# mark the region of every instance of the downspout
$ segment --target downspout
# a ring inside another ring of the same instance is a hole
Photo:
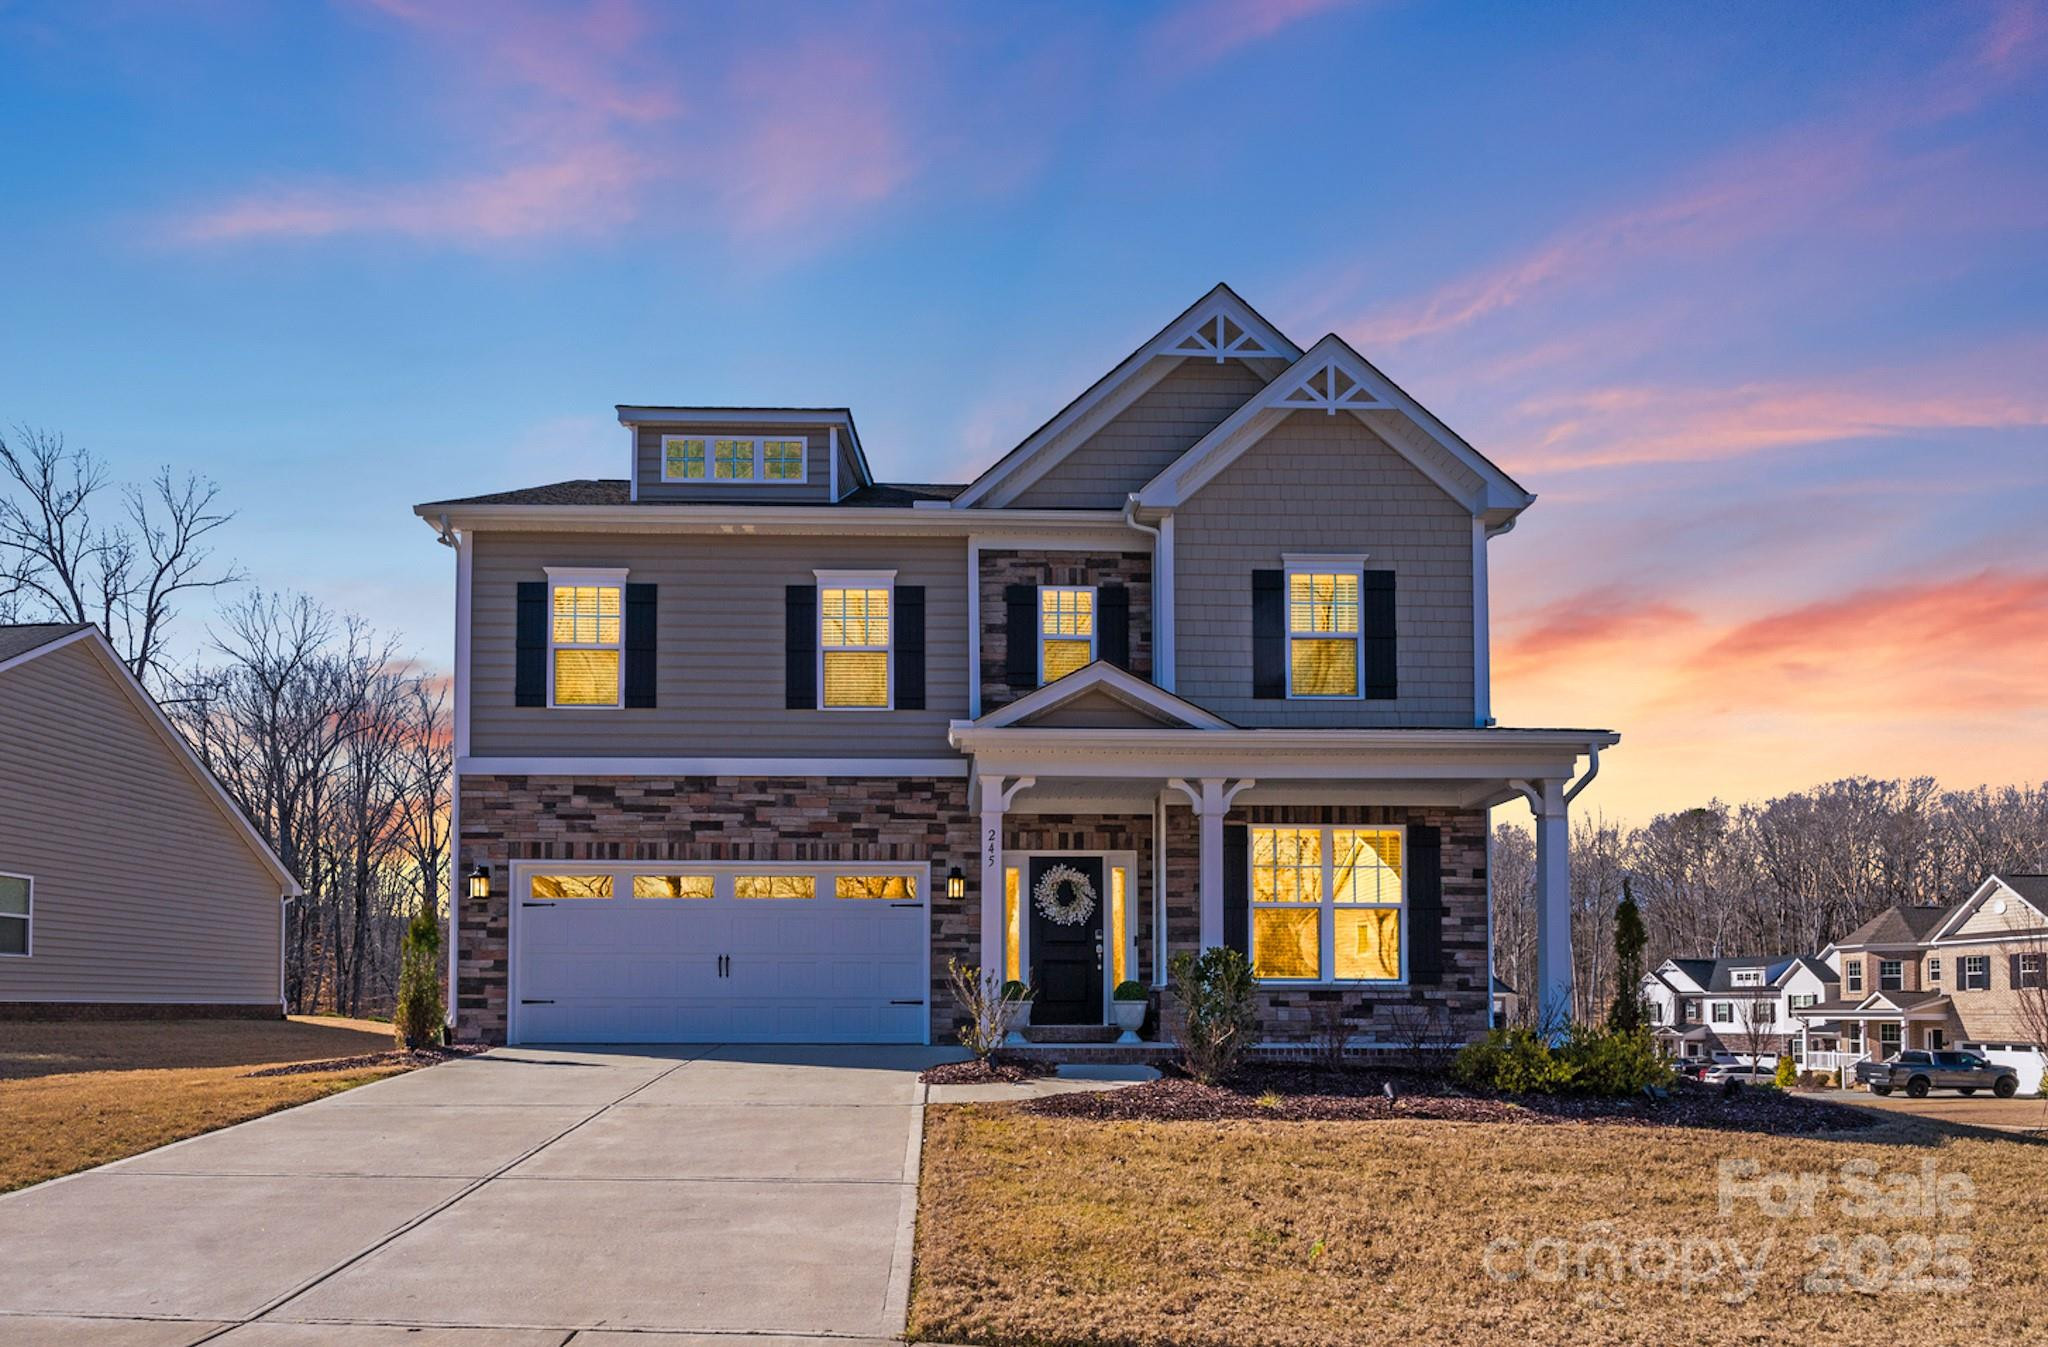
[[[281,1018],[288,1016],[287,975],[288,922],[288,909],[296,899],[290,892],[280,894],[279,1002]]]
[[[1600,750],[1598,744],[1588,745],[1589,759],[1589,769],[1564,793],[1564,804],[1569,805],[1597,776],[1600,769]]]
[[[1137,519],[1138,495],[1132,492],[1127,497],[1123,512],[1124,523],[1129,528],[1150,535],[1153,540],[1154,567],[1152,577],[1153,681],[1155,685],[1169,691],[1173,690],[1175,658],[1171,646],[1174,636],[1171,608],[1172,562],[1170,547],[1162,527],[1145,524]]]

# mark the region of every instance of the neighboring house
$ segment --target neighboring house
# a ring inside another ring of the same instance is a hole
[[[572,481],[416,506],[456,554],[455,717],[460,896],[450,946],[458,1036],[469,1041],[947,1041],[957,1018],[946,970],[956,960],[1032,983],[1034,1025],[1103,1025],[1117,981],[1163,988],[1172,953],[1232,945],[1255,964],[1262,1039],[1298,1043],[1334,1004],[1359,1042],[1389,1041],[1415,1005],[1461,1037],[1490,1022],[1489,808],[1522,798],[1537,815],[1540,1003],[1570,1004],[1567,805],[1618,736],[1599,730],[1497,728],[1490,713],[1488,542],[1535,499],[1334,335],[1304,349],[1219,285],[964,487],[880,482],[847,409],[621,405],[623,478]]]
[[[300,893],[299,886],[188,747],[102,635],[90,625],[0,626],[0,894],[0,1018],[219,1014],[275,1017],[282,1013],[283,902]]]
[[[1711,959],[1668,959],[1644,976],[1642,990],[1655,1036],[1667,1054],[1681,1056],[1729,1052],[1745,1057],[1796,1052],[1803,1023],[1797,1012],[1827,1000],[1832,992],[1832,970],[1812,955]]]
[[[1965,1048],[2019,1068],[2023,1092],[2038,1090],[2043,1071],[2042,1032],[2048,1020],[2048,874],[1990,875],[1966,901],[1954,906],[1901,906],[1886,910],[1823,952],[1822,957],[1839,976],[1839,993],[1803,1013],[1810,1049],[1841,1062],[1888,1057],[1903,1049]]]
[[[1492,1009],[1493,1023],[1498,1026],[1518,1025],[1521,1020],[1521,998],[1514,988],[1496,974],[1492,978]]]

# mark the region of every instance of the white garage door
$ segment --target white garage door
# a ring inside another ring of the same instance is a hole
[[[532,863],[514,867],[511,1039],[527,1043],[668,1042],[924,1042],[927,1038],[927,867],[710,866],[665,862],[622,867]]]

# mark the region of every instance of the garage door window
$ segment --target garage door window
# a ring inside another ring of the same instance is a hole
[[[711,899],[715,892],[715,881],[711,875],[636,875],[633,879],[633,896],[637,899]]]
[[[530,897],[537,899],[611,899],[614,893],[613,877],[607,874],[583,875],[551,875],[535,874],[530,880]]]
[[[907,875],[841,875],[835,881],[836,896],[841,899],[905,901],[914,901],[917,896],[915,876]]]
[[[816,879],[809,875],[771,874],[767,875],[739,875],[734,877],[734,897],[740,899],[810,899],[816,896]]]

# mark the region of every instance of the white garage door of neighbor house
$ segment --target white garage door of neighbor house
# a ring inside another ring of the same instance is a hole
[[[716,866],[674,861],[601,866],[529,861],[513,868],[511,1041],[531,1043],[669,1042],[920,1043],[927,1041],[928,866]]]

